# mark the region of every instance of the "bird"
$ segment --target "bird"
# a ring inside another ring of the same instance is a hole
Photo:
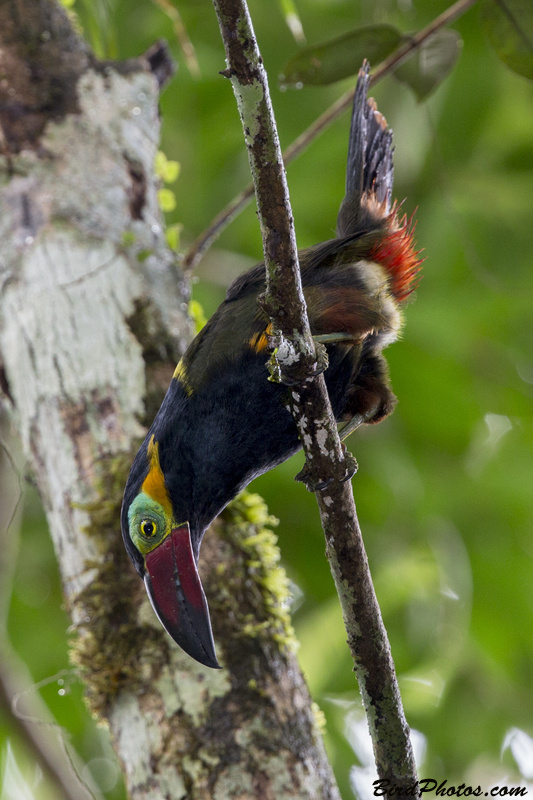
[[[189,346],[177,366],[164,400],[133,462],[124,493],[121,515],[122,536],[129,556],[143,582],[156,615],[169,636],[188,654],[206,667],[219,668],[208,607],[197,566],[205,530],[231,500],[255,478],[292,456],[300,447],[296,425],[283,400],[290,387],[270,380],[266,362],[271,342],[272,326],[258,299],[265,290],[265,266],[261,263],[234,279],[223,302]],[[390,387],[388,369],[382,351],[399,336],[403,306],[417,284],[421,260],[415,247],[413,218],[399,215],[399,206],[392,202],[393,174],[393,134],[372,98],[367,97],[371,71],[366,60],[358,75],[353,101],[346,174],[346,192],[338,213],[336,237],[299,252],[301,275],[312,335],[327,348],[328,362],[324,375],[333,411],[343,437],[361,424],[377,424],[392,412],[396,399]]]

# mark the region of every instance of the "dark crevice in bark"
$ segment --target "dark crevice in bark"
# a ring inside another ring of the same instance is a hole
[[[123,156],[126,162],[131,184],[128,194],[129,198],[130,213],[133,220],[141,220],[146,201],[146,191],[147,185],[145,173],[141,163],[131,160],[125,152]]]
[[[144,70],[152,71],[160,88],[169,80],[175,69],[165,41],[158,42],[140,58],[119,62],[98,61],[81,38],[74,31],[66,12],[59,3],[30,0],[9,0],[0,5],[0,126],[2,136],[2,151],[5,156],[12,156],[24,149],[38,149],[41,136],[49,120],[59,121],[67,115],[80,113],[77,86],[79,78],[91,67],[104,75],[111,69],[124,74]]]
[[[50,119],[60,119],[69,113],[79,113],[77,90],[77,80],[91,62],[91,56],[86,46],[74,33],[65,11],[61,6],[53,3],[36,3],[29,0],[12,0],[0,6],[0,24],[2,48],[0,55],[0,120],[4,141],[4,149],[7,154],[15,154],[26,148],[36,149],[44,127]]]

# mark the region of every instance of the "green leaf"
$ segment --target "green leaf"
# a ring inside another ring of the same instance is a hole
[[[446,77],[458,59],[462,45],[462,40],[455,30],[443,29],[424,42],[420,48],[404,63],[393,72],[397,79],[410,86],[419,101],[425,99]]]
[[[192,318],[194,322],[195,328],[195,332],[199,333],[202,328],[203,328],[207,321],[202,305],[196,300],[193,299],[189,301],[189,313]]]
[[[129,246],[133,245],[136,241],[136,236],[134,232],[132,231],[124,231],[122,235],[122,241],[124,245],[125,246]]]
[[[321,45],[303,49],[288,62],[279,78],[281,85],[326,85],[356,74],[365,58],[372,64],[378,63],[388,56],[404,41],[405,36],[392,26],[383,24],[362,27]]]
[[[165,173],[164,178],[165,183],[172,183],[176,181],[179,175],[181,167],[180,163],[174,160],[167,160]]]
[[[180,237],[181,231],[183,226],[179,223],[175,224],[167,227],[165,232],[166,240],[168,245],[172,250],[177,251],[179,247],[180,243]]]
[[[155,160],[155,174],[159,177],[166,183],[173,183],[177,178],[179,174],[180,168],[179,162],[172,160],[168,160],[166,156],[162,151],[158,151]]]
[[[173,191],[169,189],[163,188],[158,191],[158,197],[159,205],[163,212],[168,213],[172,211],[176,208],[176,200],[175,195]]]
[[[484,30],[499,57],[510,69],[527,78],[533,79],[533,3],[529,0],[487,0],[481,10],[481,19]]]

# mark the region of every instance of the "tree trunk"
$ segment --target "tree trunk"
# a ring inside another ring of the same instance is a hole
[[[310,698],[295,659],[290,621],[284,607],[286,588],[264,505],[249,495],[232,505],[205,538],[201,564],[223,671],[208,670],[184,655],[161,629],[122,546],[119,515],[123,487],[132,458],[192,331],[186,313],[189,288],[165,240],[153,169],[158,143],[158,83],[169,71],[165,48],[157,47],[138,60],[119,64],[99,63],[73,32],[64,10],[45,0],[1,0],[0,5],[0,120],[2,139],[0,206],[1,261],[0,266],[0,386],[17,426],[41,494],[60,567],[66,603],[76,632],[71,655],[86,682],[90,710],[109,725],[131,798],[339,798],[314,720]]]

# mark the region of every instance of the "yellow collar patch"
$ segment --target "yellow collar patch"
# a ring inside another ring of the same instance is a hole
[[[155,501],[160,504],[170,519],[173,513],[172,506],[161,467],[159,457],[159,444],[155,439],[153,434],[148,445],[147,454],[150,467],[147,475],[142,485],[141,491],[148,495]]]

